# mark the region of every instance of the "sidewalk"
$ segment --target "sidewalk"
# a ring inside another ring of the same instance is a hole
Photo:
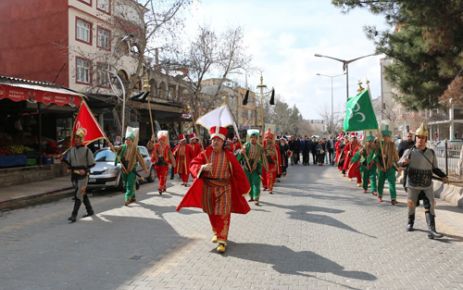
[[[72,186],[69,175],[44,181],[30,183],[18,185],[14,185],[0,188],[0,210],[14,209],[37,203],[67,196],[72,193]]]

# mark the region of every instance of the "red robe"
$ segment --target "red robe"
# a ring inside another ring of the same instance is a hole
[[[174,149],[173,152],[176,162],[175,173],[184,174],[189,174],[189,169],[190,163],[192,159],[192,151],[191,147],[187,144],[181,145],[183,144],[177,144]],[[183,145],[184,147],[185,145],[185,159],[182,160],[179,155],[179,151]]]
[[[280,142],[276,142],[275,145],[276,150],[277,154],[277,169],[276,173],[277,177],[280,177],[282,173],[282,164],[280,148],[279,143]]]
[[[336,165],[339,161],[339,159],[341,155],[341,140],[337,140],[339,141],[336,141],[335,146],[335,163]]]
[[[351,150],[351,142],[347,142],[349,143],[345,144],[343,151],[344,159],[344,163],[342,167],[342,170],[347,171],[349,167],[350,161],[351,157],[352,159]]]
[[[245,214],[249,212],[250,208],[246,200],[246,199],[242,196],[250,192],[250,185],[246,176],[241,166],[231,151],[225,151],[231,170],[231,179],[232,197],[231,212],[234,213]],[[187,192],[180,203],[177,207],[177,211],[185,207],[192,207],[203,208],[202,203],[202,196],[204,181],[198,174],[200,174],[201,166],[208,163],[212,154],[213,148],[209,147],[196,156],[191,163],[190,171],[195,179],[194,180],[192,185]]]
[[[161,191],[165,191],[166,187],[168,168],[169,164],[171,164],[171,149],[169,145],[170,144],[165,144],[164,149],[165,150],[161,150],[161,145],[158,141],[158,143],[154,144],[152,152],[151,159],[152,163],[156,165],[154,167],[156,171],[159,183],[158,188]],[[160,165],[156,164],[158,162],[159,158],[159,154],[161,154],[166,164],[164,165]]]
[[[352,163],[353,162],[349,162],[348,173],[347,171],[348,177],[349,178],[355,178],[357,179],[357,183],[361,183],[360,161],[361,160],[357,160],[359,161]],[[354,155],[361,149],[361,145],[358,143],[352,143],[350,147],[351,147],[350,158],[349,157],[350,161]]]
[[[191,159],[195,158],[199,153],[203,150],[201,144],[197,143],[192,143],[188,145],[191,147]],[[191,161],[190,162],[191,164]]]

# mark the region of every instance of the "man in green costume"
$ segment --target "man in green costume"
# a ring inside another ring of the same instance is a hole
[[[364,190],[364,193],[368,193],[369,184],[371,189],[372,194],[376,196],[377,194],[377,169],[376,165],[377,159],[377,153],[375,141],[375,137],[371,134],[366,137],[366,143],[363,149],[356,153],[353,158],[351,162],[355,162],[360,159],[360,170],[362,174],[362,186]]]
[[[248,134],[250,137],[250,141],[246,142],[241,150],[240,154],[238,155],[238,159],[242,164],[244,161],[244,169],[249,182],[251,186],[250,197],[251,197],[249,201],[254,201],[256,205],[259,205],[260,189],[261,180],[260,176],[262,173],[262,166],[267,169],[267,164],[263,148],[257,141],[259,134],[259,130],[248,130]]]
[[[383,191],[384,189],[384,184],[387,179],[388,182],[390,195],[391,197],[391,205],[397,205],[396,196],[396,170],[398,167],[397,163],[399,159],[395,144],[391,139],[391,134],[392,132],[388,130],[388,125],[381,132],[383,136],[383,140],[382,144],[379,149],[380,154],[378,156],[378,201],[382,202]]]
[[[109,147],[117,154],[116,161],[116,165],[119,161],[121,163],[122,177],[124,185],[125,191],[125,207],[136,201],[135,194],[135,189],[137,173],[136,170],[137,161],[141,165],[145,172],[148,173],[146,166],[142,157],[138,149],[135,134],[132,132],[126,136],[125,143],[121,146],[115,147],[109,142]]]

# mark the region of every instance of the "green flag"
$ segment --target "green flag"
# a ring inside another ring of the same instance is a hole
[[[374,129],[378,129],[378,125],[371,101],[368,89],[365,89],[354,97],[349,98],[346,105],[346,116],[343,125],[344,131],[357,131]]]

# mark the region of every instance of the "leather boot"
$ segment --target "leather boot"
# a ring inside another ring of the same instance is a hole
[[[88,194],[85,194],[83,200],[83,202],[85,206],[87,213],[84,217],[88,217],[94,215],[94,212],[91,205],[90,201],[88,197]]]
[[[415,230],[413,229],[415,218],[415,214],[411,214],[413,215],[409,215],[408,218],[407,231],[409,232]]]
[[[71,216],[67,219],[71,222],[69,223],[75,223],[76,221],[77,215],[82,202],[81,201],[80,199],[76,198],[74,203],[74,207]]]
[[[443,235],[437,232],[435,226],[435,216],[430,213],[431,212],[426,212],[425,215],[426,215],[426,219],[428,226],[428,238],[431,239],[438,238],[442,238],[443,236]]]

